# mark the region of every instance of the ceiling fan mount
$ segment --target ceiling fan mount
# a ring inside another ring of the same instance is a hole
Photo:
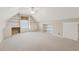
[[[36,7],[20,7],[19,9],[19,13],[22,14],[27,14],[28,11],[29,13],[29,15],[33,15],[37,13],[38,12],[38,8]]]

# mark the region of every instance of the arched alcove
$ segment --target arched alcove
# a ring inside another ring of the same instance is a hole
[[[4,37],[5,39],[17,34],[25,32],[38,32],[39,30],[39,24],[35,19],[34,17],[29,15],[21,14],[20,15],[19,13],[15,15],[9,19],[8,20],[7,22],[6,20],[6,25],[4,29]]]

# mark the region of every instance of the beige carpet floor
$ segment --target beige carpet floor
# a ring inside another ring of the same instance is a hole
[[[7,39],[3,40],[1,44],[0,45],[0,51],[75,51],[79,50],[79,41],[72,40],[64,38],[57,37],[52,35],[48,33],[36,32],[26,32],[28,33],[23,33],[15,35]]]

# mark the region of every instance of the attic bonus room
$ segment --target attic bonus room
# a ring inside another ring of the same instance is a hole
[[[79,51],[79,7],[0,7],[0,51],[71,51],[76,50],[74,51]]]

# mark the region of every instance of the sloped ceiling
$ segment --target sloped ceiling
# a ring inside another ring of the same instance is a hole
[[[49,22],[47,21],[58,20],[64,20],[68,19],[66,20],[74,18],[79,18],[79,8],[77,7],[39,7],[38,10],[38,12],[32,16],[39,22],[40,21],[46,21]],[[0,20],[6,20],[11,17],[17,13],[18,13],[18,7],[14,8],[16,7],[0,7]]]
[[[0,7],[0,20],[7,20],[8,19],[18,12],[18,8],[6,7]]]

